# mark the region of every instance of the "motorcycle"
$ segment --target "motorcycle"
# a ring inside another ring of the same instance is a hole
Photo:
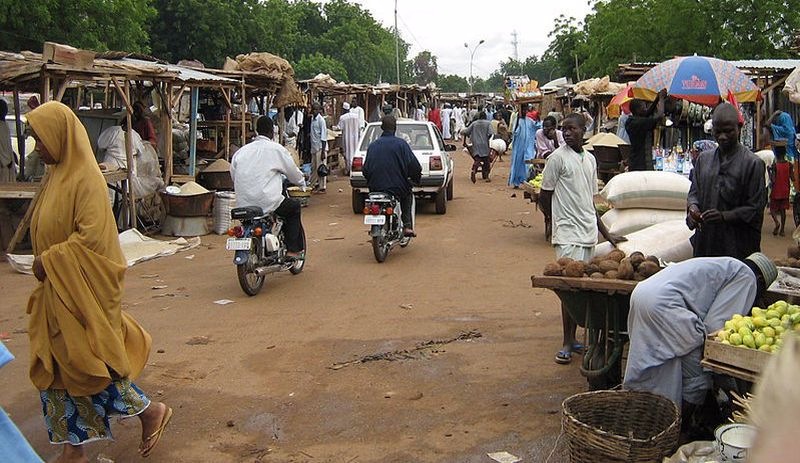
[[[240,221],[241,225],[234,226],[228,230],[228,237],[225,249],[235,251],[234,263],[237,269],[237,275],[241,287],[247,295],[254,296],[260,291],[265,281],[266,275],[287,270],[294,275],[301,273],[304,267],[305,259],[293,259],[287,257],[283,229],[284,222],[281,218],[273,213],[265,214],[260,207],[250,206],[231,209],[231,218]],[[301,225],[303,249],[306,249],[306,240],[304,231]]]
[[[373,251],[375,259],[380,263],[384,262],[390,250],[397,245],[405,248],[411,241],[411,236],[404,236],[400,203],[397,199],[387,193],[371,192],[365,200],[364,215],[364,224],[369,225]]]

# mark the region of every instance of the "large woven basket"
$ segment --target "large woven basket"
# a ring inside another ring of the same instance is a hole
[[[680,426],[680,417],[678,407],[667,398],[647,392],[627,391],[595,391],[573,395],[562,402],[563,412],[563,426],[572,463],[661,462],[664,457],[670,455],[678,445]]]

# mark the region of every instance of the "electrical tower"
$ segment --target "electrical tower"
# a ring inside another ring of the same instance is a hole
[[[522,73],[522,65],[520,61],[519,62],[518,47],[518,34],[516,30],[514,30],[511,34],[513,38],[512,42],[514,53],[514,59],[516,62],[520,64],[520,73]]]

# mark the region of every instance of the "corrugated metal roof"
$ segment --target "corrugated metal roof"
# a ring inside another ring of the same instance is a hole
[[[764,59],[762,60],[734,60],[730,62],[739,68],[761,69],[790,70],[800,66],[800,60],[792,59]]]
[[[234,85],[238,84],[237,80],[208,73],[200,70],[172,64],[163,64],[135,59],[129,58],[124,58],[123,61],[133,64],[144,66],[160,67],[177,74],[179,81],[190,83],[195,82],[213,82],[224,83]]]

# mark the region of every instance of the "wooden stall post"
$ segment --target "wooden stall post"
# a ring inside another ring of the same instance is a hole
[[[232,108],[232,103],[230,97],[230,88],[221,88],[224,97],[226,101],[225,131],[224,139],[225,147],[225,157],[226,161],[230,161],[230,143],[231,122]]]
[[[189,175],[195,177],[196,163],[197,133],[197,114],[199,102],[199,87],[194,86],[191,87],[190,108],[190,117],[189,150],[190,148],[189,157]]]
[[[19,156],[19,164],[18,181],[24,181],[25,177],[25,161],[26,157],[25,148],[25,138],[23,132],[23,128],[21,120],[20,102],[19,91],[16,86],[13,91],[13,95],[15,115],[15,124],[17,140],[17,145]]]
[[[51,100],[50,93],[50,76],[44,70],[42,89],[42,99],[41,103],[43,104]]]
[[[247,137],[246,128],[247,106],[245,88],[245,82],[243,74],[241,80],[241,93],[240,97],[241,101],[241,135],[240,146],[245,146]]]
[[[129,226],[135,229],[137,224],[136,200],[132,182],[134,174],[135,162],[133,158],[133,138],[132,115],[133,109],[130,103],[130,82],[126,77],[123,97],[126,107],[126,150],[127,172],[128,184],[126,188],[129,206],[128,208],[129,214]]]
[[[162,110],[164,114],[162,117],[162,121],[164,136],[164,181],[167,185],[170,183],[173,172],[174,155],[173,148],[172,115],[172,100],[173,84],[170,82],[166,84],[166,98],[162,98]]]

